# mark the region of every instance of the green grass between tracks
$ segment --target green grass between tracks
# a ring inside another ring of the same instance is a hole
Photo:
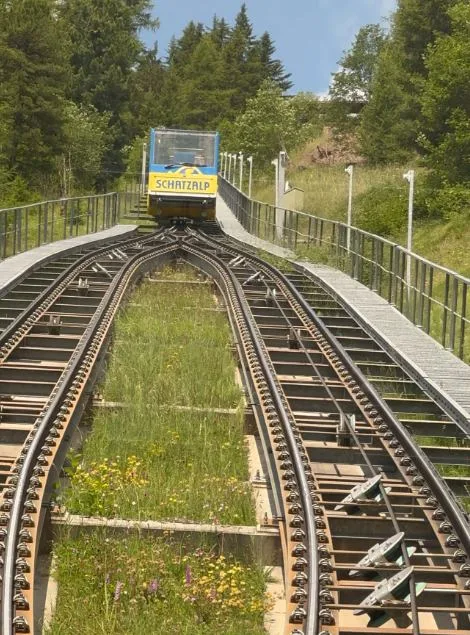
[[[82,634],[127,635],[167,633],[199,635],[222,632],[226,635],[260,635],[265,632],[263,628],[263,615],[271,600],[264,592],[266,577],[259,568],[242,565],[214,554],[207,547],[187,551],[184,546],[168,537],[164,539],[151,539],[134,536],[119,540],[103,530],[91,536],[68,537],[66,532],[56,547],[57,563],[56,575],[59,583],[59,593],[53,622],[46,631],[48,635]]]
[[[106,400],[120,402],[121,407],[96,412],[91,432],[80,455],[72,459],[70,486],[59,495],[71,513],[138,519],[182,519],[229,524],[255,524],[255,517],[248,477],[246,449],[244,445],[241,391],[235,380],[236,367],[230,347],[230,334],[226,315],[214,310],[216,305],[209,285],[146,283],[133,296],[132,302],[116,321],[116,339],[103,391]],[[238,408],[236,414],[181,409],[181,406],[201,408]],[[194,274],[173,274],[168,269],[160,274],[160,279],[187,277],[194,280]]]
[[[235,383],[235,363],[230,348],[230,333],[225,314],[216,311],[211,289],[205,285],[168,285],[161,283],[146,283],[135,293],[132,302],[116,321],[116,341],[103,390],[104,399],[118,401],[125,406],[97,412],[81,455],[73,455],[70,485],[58,495],[71,513],[144,519],[177,519],[238,524],[255,524],[244,443],[240,388]],[[46,632],[50,635],[166,633],[199,635],[222,631],[227,635],[263,634],[263,616],[271,601],[265,593],[266,576],[260,568],[220,557],[207,546],[191,550],[168,535],[163,539],[129,535],[120,539],[109,530],[99,528],[90,535],[72,536],[66,528],[55,546],[58,598],[54,617]],[[202,408],[238,408],[237,415],[185,410],[174,406],[192,406]],[[195,279],[195,273],[163,271],[159,278]]]

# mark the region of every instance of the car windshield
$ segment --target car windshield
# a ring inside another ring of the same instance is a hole
[[[215,149],[215,134],[211,133],[186,132],[167,130],[157,130],[155,136],[154,164],[163,164],[168,168],[182,166],[212,167],[215,163],[214,157]]]

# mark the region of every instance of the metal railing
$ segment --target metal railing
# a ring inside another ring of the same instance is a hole
[[[138,187],[134,184],[126,184],[126,191],[45,201],[27,205],[0,210],[0,260],[8,257],[51,242],[110,228],[119,222],[120,218],[137,205],[140,195]]]
[[[304,257],[314,262],[322,262],[342,270],[383,297],[416,325],[462,359],[470,362],[470,340],[468,336],[470,316],[467,304],[470,279],[424,258],[388,240],[355,227],[348,227],[345,223],[317,217],[301,212],[280,208],[251,199],[219,175],[219,193],[238,220],[247,231],[259,237],[292,250],[300,257]],[[348,232],[350,239],[350,247],[348,251]]]

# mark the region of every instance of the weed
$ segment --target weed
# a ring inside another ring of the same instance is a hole
[[[239,408],[236,415],[211,412],[210,408],[231,408],[241,404],[241,390],[235,383],[235,364],[229,346],[230,336],[225,315],[214,311],[214,300],[208,285],[179,285],[177,294],[174,286],[163,283],[148,283],[136,292],[132,306],[119,316],[116,326],[116,340],[103,392],[106,399],[123,403],[124,407],[97,411],[92,431],[84,447],[81,467],[72,469],[70,487],[58,497],[73,513],[144,519],[179,519],[228,524],[255,524],[248,474],[243,432],[243,409]],[[198,280],[190,269],[176,272],[164,270],[159,279]]]
[[[255,566],[246,566],[216,553],[203,546],[195,550],[187,550],[184,545],[168,537],[164,539],[129,535],[124,539],[116,538],[110,531],[97,531],[91,536],[84,535],[74,538],[64,534],[55,548],[59,589],[56,611],[47,635],[62,635],[66,633],[129,635],[135,633],[166,633],[203,635],[220,631],[232,635],[263,634],[263,616],[271,601],[265,592],[266,578],[261,569]]]

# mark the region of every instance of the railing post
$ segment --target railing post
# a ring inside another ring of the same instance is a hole
[[[464,358],[465,350],[466,322],[467,322],[466,310],[467,308],[467,301],[468,287],[467,283],[463,283],[462,290],[461,320],[460,328],[459,347],[459,356],[462,360]]]
[[[8,212],[1,212],[0,215],[0,251],[2,259],[6,258],[5,257],[6,247],[6,230],[7,222],[6,220]]]
[[[449,298],[450,280],[449,275],[450,274],[446,273],[445,278],[445,285],[443,307],[443,312],[444,310],[443,319],[441,340],[441,344],[446,348],[447,325],[448,313],[448,304]]]
[[[44,209],[44,223],[43,238],[43,242],[46,243],[48,242],[48,233],[49,213],[49,202],[45,202]]]
[[[451,289],[450,312],[449,342],[449,350],[453,351],[455,346],[456,321],[457,317],[456,313],[457,309],[458,299],[458,278],[454,277],[452,281]]]

